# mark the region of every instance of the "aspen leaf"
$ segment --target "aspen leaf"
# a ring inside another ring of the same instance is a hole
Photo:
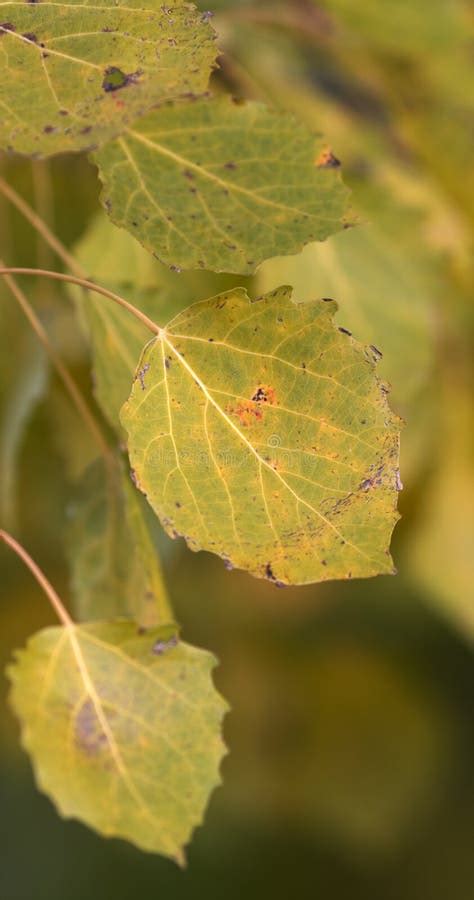
[[[177,273],[162,265],[147,252],[128,232],[113,225],[103,211],[94,219],[74,250],[75,257],[87,273],[97,282],[114,290],[126,298],[160,325],[164,324],[179,311],[198,299],[211,296],[234,286],[232,276],[219,275],[204,271],[200,272]],[[80,319],[90,345],[94,369],[94,388],[97,401],[113,428],[119,428],[119,411],[129,394],[131,382],[144,344],[148,336],[146,327],[116,304],[103,302],[91,293],[70,288],[70,292],[77,302]]]
[[[324,142],[291,117],[273,112],[254,102],[236,104],[227,96],[171,105],[153,111],[120,138],[107,144],[94,156],[104,188],[102,200],[113,221],[132,232],[137,239],[163,262],[184,269],[200,268],[244,274],[252,273],[264,258],[296,252],[309,241],[322,240],[343,227],[348,193],[335,169],[327,164],[316,165]]]
[[[204,92],[216,55],[213,30],[191,4],[171,0],[166,5],[156,0],[95,0],[91,4],[65,0],[58,2],[15,2],[4,0],[0,5],[0,143],[3,149],[41,156],[72,150],[90,149],[120,133],[128,123],[151,109],[154,104],[192,92]]]
[[[412,575],[422,589],[427,602],[456,627],[472,645],[474,638],[474,604],[472,598],[474,571],[472,548],[474,497],[473,460],[474,456],[472,398],[471,392],[462,381],[452,379],[439,390],[436,397],[438,417],[431,429],[437,436],[431,475],[424,486],[425,491],[419,503],[417,539],[409,543],[408,554]]]
[[[219,764],[225,750],[219,730],[227,705],[213,687],[211,671],[215,664],[213,655],[178,641],[173,630],[168,627],[137,634],[136,626],[128,622],[103,623],[49,628],[34,635],[8,671],[12,683],[11,704],[21,723],[23,744],[31,758],[39,787],[53,800],[62,816],[77,818],[105,836],[125,838],[144,850],[160,853],[184,863],[183,845],[187,843],[194,828],[201,822],[209,794],[219,782]]]
[[[151,511],[118,464],[116,471],[105,470],[101,460],[96,460],[86,471],[77,486],[77,501],[73,506],[68,542],[76,616],[82,621],[88,621],[122,616],[133,620],[143,627],[153,627],[169,620],[167,594],[152,526],[159,527]]]
[[[310,300],[317,291],[338,298],[341,304],[337,319],[355,335],[384,348],[383,358],[379,363],[380,374],[393,385],[393,399],[403,412],[415,412],[415,401],[431,375],[433,362],[433,310],[437,286],[435,265],[425,260],[421,251],[415,257],[407,251],[400,262],[406,240],[416,234],[416,224],[402,211],[398,213],[397,223],[403,225],[402,235],[398,238],[380,223],[380,212],[376,227],[367,225],[347,230],[323,244],[311,244],[298,256],[269,260],[258,271],[258,288],[266,292],[285,281],[293,285],[300,300]]]
[[[385,386],[375,377],[376,348],[365,348],[333,325],[335,302],[296,303],[291,300],[291,289],[283,287],[252,303],[242,288],[193,305],[175,318],[143,351],[129,401],[123,407],[121,421],[128,433],[128,448],[135,479],[171,536],[183,535],[192,550],[207,549],[223,557],[229,567],[235,566],[279,584],[304,583],[337,578],[361,577],[394,572],[388,545],[397,514],[399,423],[388,407]]]

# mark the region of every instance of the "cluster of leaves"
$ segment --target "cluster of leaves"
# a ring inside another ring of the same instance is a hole
[[[82,474],[69,542],[75,612],[79,622],[37,634],[12,668],[13,700],[40,783],[65,815],[75,815],[104,834],[123,836],[141,846],[183,860],[183,846],[201,817],[224,750],[219,730],[225,706],[210,680],[213,657],[179,641],[156,552],[155,519],[129,478],[119,445],[126,441],[133,478],[171,537],[183,536],[191,550],[208,549],[233,566],[279,585],[371,576],[394,571],[389,551],[399,487],[398,420],[387,407],[387,386],[376,377],[379,335],[387,336],[389,352],[383,373],[393,380],[404,414],[418,404],[432,365],[428,307],[433,275],[424,259],[413,260],[396,292],[397,263],[391,223],[400,210],[394,196],[413,187],[397,168],[376,171],[377,198],[387,192],[380,236],[355,228],[335,157],[316,130],[324,118],[338,142],[351,135],[354,172],[367,145],[380,149],[372,133],[358,139],[354,126],[323,93],[305,99],[283,69],[273,65],[281,35],[262,54],[260,29],[272,21],[257,10],[236,29],[233,4],[223,4],[222,34],[230,55],[222,61],[224,78],[207,91],[218,53],[209,15],[183,2],[0,3],[1,149],[38,158],[73,151],[84,151],[99,171],[104,209],[77,247],[73,274],[91,276],[127,299],[154,324],[151,342],[142,321],[106,300],[74,290],[73,297],[92,352],[96,398],[112,435],[110,451]],[[394,46],[380,46],[342,3],[326,3],[328,19],[308,12],[308,4],[294,4],[293,27],[307,26],[305,40],[316,40],[350,81],[362,53],[370,56],[369,74],[359,89],[370,94],[372,72],[380,76],[380,52],[391,60]],[[260,85],[257,99],[242,102],[220,92],[224,81],[243,89],[231,65],[234,57],[246,85]],[[338,59],[337,30],[326,27],[334,13],[340,29],[358,34],[350,61]],[[252,290],[263,295],[256,301],[234,283],[224,286],[212,273],[255,274]],[[451,83],[430,69],[425,94],[435,85],[463,116],[464,104],[453,100]],[[418,209],[400,211],[410,239],[420,224]],[[320,294],[344,293],[343,326],[335,325],[336,304]],[[364,285],[357,266],[370,256],[375,283]],[[388,97],[396,84],[395,62],[381,82]],[[370,216],[375,201],[366,190],[359,205]],[[22,416],[19,412],[6,453],[12,455]],[[413,285],[421,299],[408,326]],[[296,48],[286,55],[289,71],[299,58]],[[444,26],[432,41],[448,40],[451,29]],[[346,329],[349,324],[368,344],[359,344]],[[402,132],[418,148],[408,120]],[[339,232],[326,246],[314,245]],[[416,26],[406,28],[415,43]]]

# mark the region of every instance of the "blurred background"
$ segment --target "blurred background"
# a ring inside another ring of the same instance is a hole
[[[298,299],[330,295],[339,301],[338,323],[383,351],[379,373],[392,384],[391,405],[403,418],[401,514],[392,545],[398,576],[281,590],[237,572],[227,573],[221,561],[158,536],[171,597],[186,640],[214,651],[220,659],[215,682],[233,707],[224,724],[230,752],[223,765],[224,784],[213,796],[204,827],[194,835],[186,871],[116,840],[105,841],[75,822],[61,822],[49,801],[36,792],[28,760],[18,746],[18,730],[6,703],[7,685],[3,680],[0,722],[1,900],[125,900],[131,897],[216,898],[329,897],[333,900],[469,900],[474,878],[473,554],[472,303],[473,138],[474,102],[472,8],[456,0],[337,0],[241,3],[213,3],[223,57],[212,88],[284,108],[325,136],[350,188],[360,224],[295,257],[266,261],[252,279],[166,271],[99,212],[97,172],[83,157],[70,155],[44,163],[0,156],[0,175],[37,209],[92,276],[130,296],[164,323],[176,309],[236,284],[246,284],[253,297],[281,283],[293,283]],[[23,315],[4,286],[0,284],[0,415],[1,518],[28,548],[66,599],[70,596],[66,534],[73,493],[95,451]],[[19,283],[38,311],[55,346],[89,396],[92,390],[90,352],[69,293],[57,285],[25,278]],[[46,602],[18,561],[1,551],[0,655],[3,667],[31,633],[52,620]],[[18,212],[0,194],[0,256],[8,265],[62,267]]]

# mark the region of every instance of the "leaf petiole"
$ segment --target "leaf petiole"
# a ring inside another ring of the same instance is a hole
[[[124,308],[133,315],[155,334],[159,335],[162,330],[158,324],[154,322],[140,310],[119,295],[109,290],[86,279],[62,273],[40,269],[20,267],[0,267],[0,275],[10,275],[19,274],[41,276],[78,285],[78,286],[94,292],[107,298],[112,300]]]
[[[13,538],[9,533],[0,528],[0,539],[15,552],[28,568],[46,595],[58,617],[64,626],[68,628],[73,627],[75,623],[67,611],[59,596],[47,578],[22,545]]]
[[[59,376],[66,390],[83,420],[97,444],[104,458],[110,463],[111,451],[105,439],[100,425],[94,416],[72,376],[57,354],[40,320],[36,315],[33,309],[13,278],[9,275],[4,275],[5,280],[11,292],[27,318],[36,335],[46,351],[54,368]],[[0,267],[3,262],[0,258]]]

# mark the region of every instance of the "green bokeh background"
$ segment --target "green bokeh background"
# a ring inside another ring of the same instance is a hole
[[[60,821],[49,801],[37,793],[2,686],[0,761],[0,900],[127,900],[132,897],[210,898],[325,897],[337,900],[469,900],[474,879],[474,797],[472,497],[472,405],[469,400],[472,320],[472,88],[470,15],[462,2],[345,0],[215,4],[215,23],[225,55],[213,87],[281,106],[323,133],[341,163],[361,224],[296,258],[266,262],[251,281],[201,274],[169,275],[154,262],[139,283],[125,284],[113,227],[97,225],[98,187],[95,171],[82,157],[69,155],[44,163],[3,157],[0,174],[37,208],[68,246],[107,281],[145,304],[153,294],[153,278],[160,285],[163,314],[233,284],[245,283],[254,295],[283,281],[295,284],[297,296],[335,296],[340,305],[339,322],[384,351],[381,373],[392,382],[392,405],[403,417],[401,518],[392,544],[398,576],[283,590],[224,569],[221,561],[159,537],[167,578],[184,639],[217,653],[216,684],[233,707],[224,724],[230,752],[223,765],[224,785],[213,795],[205,824],[193,837],[187,871],[114,840],[103,840],[78,823]],[[27,547],[66,599],[70,597],[64,534],[75,480],[95,452],[7,290],[0,284],[0,445],[2,518]],[[30,633],[53,620],[42,596],[15,559],[1,551],[0,655],[3,667]],[[65,289],[25,278],[21,282],[58,349],[87,393],[91,392],[89,351]],[[11,265],[59,267],[59,263],[0,195],[0,256]]]

